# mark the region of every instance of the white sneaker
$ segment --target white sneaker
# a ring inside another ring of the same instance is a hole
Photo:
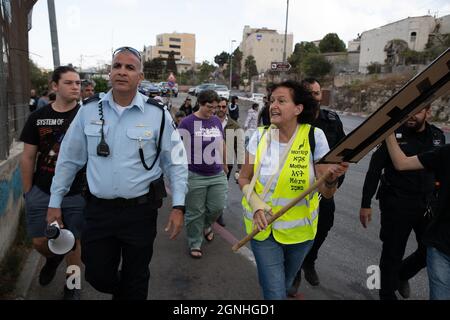
[[[236,171],[234,175],[236,182],[239,178],[239,171]]]

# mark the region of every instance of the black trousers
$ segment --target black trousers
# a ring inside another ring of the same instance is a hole
[[[143,300],[147,299],[150,274],[149,267],[153,251],[153,244],[156,234],[157,210],[149,204],[126,206],[109,205],[94,199],[89,200],[85,210],[86,224],[82,234],[81,243],[82,251],[82,260],[85,265],[85,279],[97,290],[104,293],[113,294],[113,299],[130,300]],[[118,270],[121,262],[121,271]]]
[[[335,203],[333,198],[329,199],[323,198],[320,201],[319,208],[318,227],[317,232],[312,248],[304,259],[303,266],[314,266],[315,261],[317,260],[319,249],[320,249],[333,225],[334,221]]]
[[[393,300],[397,299],[395,292],[397,289],[399,280],[405,281],[415,276],[422,268],[426,267],[426,248],[422,243],[422,237],[429,221],[424,216],[424,209],[419,206],[413,207],[408,205],[408,208],[402,210],[398,208],[399,198],[391,198],[384,200],[380,199],[381,221],[380,239],[382,242],[382,250],[380,262],[381,282],[381,287],[379,293],[380,299],[385,300]],[[412,230],[414,230],[418,246],[416,250],[409,256],[403,259],[408,239]]]

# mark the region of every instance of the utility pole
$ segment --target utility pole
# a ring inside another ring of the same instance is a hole
[[[233,50],[233,42],[236,42],[236,40],[231,40],[231,44],[230,57],[230,70],[229,85],[229,89],[231,93],[232,87],[232,66]]]
[[[53,55],[53,59],[54,67],[55,69],[60,66],[59,46],[58,41],[58,36],[57,27],[56,16],[55,5],[54,0],[47,0],[50,26],[51,38]]]
[[[283,62],[286,62],[286,58],[287,42],[287,33],[288,25],[289,7],[289,0],[287,0],[287,4],[286,19],[285,33],[284,46],[283,58]]]

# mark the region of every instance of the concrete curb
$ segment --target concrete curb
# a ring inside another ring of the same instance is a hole
[[[16,300],[26,300],[33,280],[42,257],[36,250],[32,249],[26,260],[21,272],[14,291],[14,295],[16,296]]]
[[[364,118],[368,118],[370,116],[369,114],[354,112],[343,111],[337,110],[333,110],[336,112],[340,115],[347,116],[352,116]],[[448,133],[450,132],[450,124],[446,122],[430,122],[434,125],[442,130],[443,132]]]

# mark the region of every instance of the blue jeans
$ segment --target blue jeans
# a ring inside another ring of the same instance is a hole
[[[263,294],[265,300],[282,300],[287,298],[287,290],[292,286],[294,279],[302,264],[305,257],[310,250],[313,244],[313,240],[307,241],[299,244],[285,245],[277,242],[272,235],[269,238],[263,241],[252,240],[251,245],[256,261],[258,270],[259,282],[262,288]]]
[[[430,294],[430,300],[450,300],[450,256],[445,254],[437,249],[429,246],[427,249],[427,268],[429,280]]]

